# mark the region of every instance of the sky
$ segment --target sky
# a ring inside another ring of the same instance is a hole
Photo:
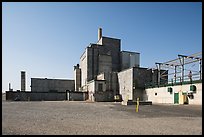
[[[13,90],[20,90],[21,71],[26,71],[26,90],[30,92],[31,78],[46,78],[69,79],[74,79],[74,75],[73,66],[79,63],[80,57],[90,43],[96,43],[98,36],[98,28],[101,27],[103,36],[121,39],[121,50],[131,51],[140,53],[140,66],[146,68],[155,66],[155,62],[164,62],[178,58],[178,54],[189,55],[202,51],[202,2],[15,2],[3,2],[2,5],[2,92],[8,91],[9,82]]]

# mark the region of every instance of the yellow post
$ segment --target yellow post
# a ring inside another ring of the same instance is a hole
[[[140,111],[139,110],[139,98],[137,98],[136,107],[136,112]]]

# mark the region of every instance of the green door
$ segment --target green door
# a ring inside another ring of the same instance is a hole
[[[179,93],[174,93],[174,104],[178,104],[179,102]]]

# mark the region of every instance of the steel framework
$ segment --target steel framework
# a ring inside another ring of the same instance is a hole
[[[168,83],[175,83],[180,82],[181,84],[186,81],[188,81],[192,82],[192,80],[202,80],[202,52],[199,52],[188,56],[179,54],[177,59],[172,60],[162,63],[155,62],[157,63],[155,63],[156,67],[157,68],[151,68],[153,72],[156,69],[158,70],[158,73],[157,84],[160,85],[160,80],[166,78],[167,78]],[[161,73],[160,69],[161,70],[166,70]],[[193,68],[197,67],[196,70]],[[164,73],[167,71],[168,71],[168,73]],[[166,77],[167,76],[169,77]]]

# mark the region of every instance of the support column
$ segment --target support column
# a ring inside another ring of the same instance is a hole
[[[177,71],[176,70],[177,66],[175,66],[175,75],[174,73],[175,85],[176,83],[176,75],[177,77],[176,73]]]
[[[158,71],[158,85],[160,85],[160,81],[161,75],[160,73],[161,63],[156,63],[156,64]]]
[[[200,76],[200,80],[202,80],[202,60],[201,58],[199,64],[200,68],[199,72]]]
[[[182,84],[184,81],[184,57],[182,57]]]

